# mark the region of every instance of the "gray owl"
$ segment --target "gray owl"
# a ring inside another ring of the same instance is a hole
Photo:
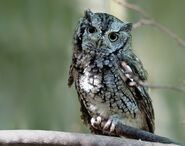
[[[131,32],[132,24],[125,21],[122,21],[111,15],[104,13],[94,13],[87,9],[83,18],[79,22],[73,37],[74,44],[72,62],[69,73],[68,85],[71,86],[74,82],[81,106],[82,118],[86,124],[88,124],[92,132],[97,134],[112,135],[111,132],[114,131],[116,124],[120,122],[126,125],[148,131],[154,133],[154,113],[151,99],[148,93],[147,88],[138,83],[136,80],[143,81],[147,80],[147,74],[143,67],[142,63],[134,53],[131,47]]]

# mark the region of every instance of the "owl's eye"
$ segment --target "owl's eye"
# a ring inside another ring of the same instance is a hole
[[[97,30],[95,27],[91,26],[87,28],[87,31],[90,33],[95,33]]]
[[[118,38],[119,37],[117,33],[116,32],[112,32],[110,33],[109,33],[108,37],[111,42],[115,42]]]

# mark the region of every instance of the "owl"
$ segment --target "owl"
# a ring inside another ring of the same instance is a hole
[[[105,135],[115,135],[112,133],[115,129],[117,123],[120,122],[126,125],[154,133],[154,113],[151,99],[148,93],[148,89],[137,82],[143,82],[147,80],[147,73],[143,67],[142,61],[134,54],[131,46],[132,40],[131,34],[132,24],[126,21],[122,21],[115,17],[106,13],[94,13],[88,9],[84,15],[84,17],[80,19],[73,36],[73,50],[72,61],[69,73],[68,85],[71,86],[74,82],[81,106],[82,118],[85,124],[87,124],[93,133]]]

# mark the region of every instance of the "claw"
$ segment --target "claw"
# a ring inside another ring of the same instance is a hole
[[[94,128],[95,127],[95,123],[96,121],[94,117],[92,118],[91,119],[91,124]]]
[[[114,115],[110,117],[106,122],[104,121],[102,121],[102,117],[98,116],[96,117],[92,117],[91,120],[91,125],[96,129],[102,129],[105,133],[109,132],[107,133],[112,133],[115,129],[116,126],[119,121],[119,117],[116,115]]]
[[[110,118],[105,124],[103,128],[104,131],[108,130],[111,125],[112,122]]]
[[[118,116],[117,115],[113,115],[113,117],[112,115],[104,125],[103,130],[105,131],[109,131],[107,132],[111,133],[115,131],[115,128],[117,124],[119,121],[122,122],[124,121],[120,121]]]
[[[92,117],[91,120],[91,124],[94,128],[99,129],[97,128],[101,127],[101,123],[102,119],[99,115],[98,117]]]
[[[105,131],[113,132],[115,130],[116,124],[117,122],[112,121],[114,120],[109,119],[105,124],[103,128],[104,132]]]
[[[97,123],[100,124],[101,124],[102,119],[99,115],[96,119],[97,119]]]
[[[115,123],[112,123],[110,128],[110,132],[113,132],[114,131],[116,126]]]

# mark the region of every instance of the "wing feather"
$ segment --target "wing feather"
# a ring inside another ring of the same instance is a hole
[[[136,85],[132,86],[128,87],[131,91],[133,94],[135,99],[138,104],[140,109],[144,112],[146,116],[146,120],[148,125],[149,131],[153,133],[155,128],[154,119],[155,119],[154,114],[154,112],[152,102],[150,97],[148,93],[148,88],[136,83]],[[123,67],[123,62],[127,64],[128,66],[132,71],[132,76],[137,78],[138,80],[143,81],[147,80],[147,73],[144,69],[142,64],[140,60],[133,54],[134,55],[129,55],[128,57],[124,57],[124,60],[121,60],[120,63],[120,69],[122,78],[125,79],[125,67]],[[128,80],[130,80],[130,82],[133,82],[135,80],[130,76],[129,76],[130,78],[127,77]],[[128,81],[126,82],[129,83]],[[127,85],[129,86],[129,84]]]

